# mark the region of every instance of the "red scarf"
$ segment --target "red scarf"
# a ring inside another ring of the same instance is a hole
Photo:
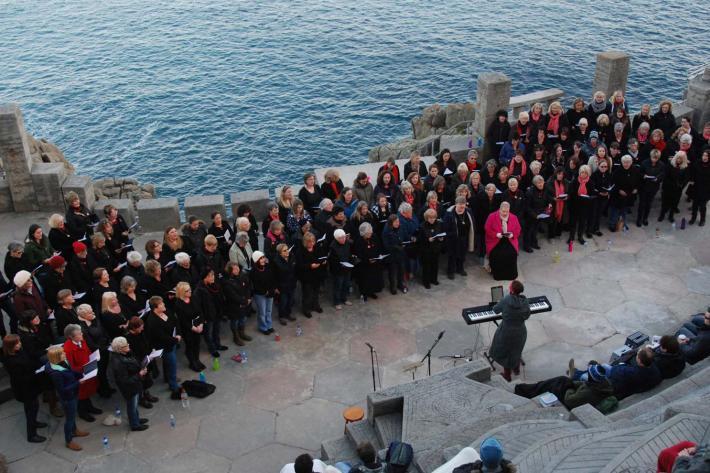
[[[469,172],[472,172],[477,169],[477,161],[473,160],[475,161],[471,162],[467,160],[466,163],[467,167]]]
[[[589,177],[583,178],[580,176],[577,177],[579,185],[578,190],[578,195],[588,196],[588,193],[586,185],[589,180]]]
[[[514,159],[512,162],[510,173],[510,175],[518,175],[522,178],[524,178],[527,172],[527,165],[524,159],[519,163],[517,163]],[[519,166],[520,168],[520,173],[516,172],[516,171]]]
[[[560,199],[556,199],[555,217],[558,222],[561,222],[563,215],[565,201]],[[554,180],[555,192],[555,197],[565,193],[564,182],[556,179]]]
[[[548,120],[547,131],[551,132],[551,134],[556,135],[558,135],[560,114],[553,115],[549,114],[551,115],[548,115]]]
[[[531,121],[537,122],[540,121],[541,117],[541,113],[538,113],[534,112],[530,114],[530,117]]]
[[[330,182],[330,185],[334,193],[336,199],[338,199],[340,197],[340,193],[336,182]]]
[[[662,152],[665,150],[666,146],[666,142],[664,140],[660,140],[656,142],[652,142],[653,147],[658,150]]]
[[[648,139],[648,133],[644,135],[641,134],[640,129],[637,132],[637,139],[639,143],[645,143]]]
[[[406,202],[412,205],[414,201],[414,195],[413,193],[411,194],[404,194],[404,195]]]

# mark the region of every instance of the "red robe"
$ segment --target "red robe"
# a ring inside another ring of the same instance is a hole
[[[81,342],[81,348],[80,348],[70,340],[64,342],[64,350],[66,357],[68,363],[73,370],[79,372],[83,372],[83,366],[88,363],[91,352],[85,340]],[[80,383],[78,400],[83,400],[88,399],[97,392],[98,384],[98,378],[95,377],[81,383]]]
[[[499,211],[495,211],[489,215],[485,224],[485,233],[486,251],[488,255],[502,239],[497,238],[497,233],[502,233],[502,223],[500,217]],[[508,219],[507,230],[513,234],[513,237],[509,239],[517,254],[519,252],[519,246],[518,239],[521,232],[521,227],[517,217],[514,214],[510,213]]]

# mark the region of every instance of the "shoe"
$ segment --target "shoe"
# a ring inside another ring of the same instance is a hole
[[[431,287],[432,286],[428,283],[425,283],[424,286],[426,289],[430,289]]]
[[[343,303],[347,306],[352,306],[352,302],[348,301],[346,301]]]
[[[64,417],[64,413],[62,409],[58,405],[54,405],[56,406],[50,407],[50,412],[53,417],[55,417],[59,418]]]
[[[258,331],[264,335],[268,335],[271,333],[267,330],[263,330],[259,329],[260,330]]]
[[[146,409],[151,409],[153,406],[153,404],[148,401],[148,400],[144,398],[145,399],[140,399],[138,405]]]
[[[286,317],[288,319],[286,320],[292,321],[296,321],[297,319],[291,315],[290,315]]]
[[[581,245],[586,245],[586,240],[582,239],[584,238],[579,238],[579,240],[578,240]]]
[[[529,253],[533,253],[533,249],[529,247],[525,247],[524,250],[525,252]]]
[[[36,434],[28,438],[27,441],[31,443],[41,443],[46,441],[46,437],[39,435]]]
[[[316,312],[320,314],[321,312],[322,314],[324,310],[320,306],[315,309],[314,308],[315,312]]]
[[[145,399],[152,403],[155,403],[159,401],[159,398],[154,396],[147,391],[144,394]]]
[[[267,330],[269,334],[272,334],[276,331],[272,328],[274,327],[272,327]]]
[[[36,423],[35,421],[35,427],[38,428],[44,428],[48,427],[48,424],[46,423],[37,421]]]
[[[214,351],[216,352],[211,353],[211,356],[214,358],[218,358],[220,357],[220,353],[218,351]]]
[[[698,225],[701,227],[703,227],[705,224],[705,220],[703,219],[701,219]]]
[[[599,236],[603,236],[603,232],[602,232],[598,230],[599,231],[594,232],[594,235]]]
[[[532,248],[536,250],[540,250],[542,248],[538,245],[540,244],[534,244],[533,243]]]
[[[570,379],[572,379],[576,370],[575,367],[575,363],[573,358],[571,358],[568,363],[568,368],[567,375],[568,375]]]
[[[67,443],[66,446],[69,449],[75,451],[81,451],[82,449],[82,447],[76,443],[72,441],[72,442]]]
[[[196,365],[200,370],[200,371],[204,371],[207,367],[202,362],[198,361],[197,360]],[[156,401],[152,401],[150,402],[154,402]]]
[[[369,297],[376,300],[377,298],[378,300],[378,296],[377,295],[373,293],[374,294],[370,294]]]
[[[131,431],[144,431],[148,429],[148,426],[146,425],[137,425],[139,426],[131,427]]]
[[[91,414],[98,415],[103,413],[104,412],[100,409],[95,407],[95,406],[91,406],[87,409],[90,415]]]
[[[590,232],[586,232],[585,236],[589,239],[593,238],[593,234]]]
[[[242,340],[246,342],[252,341],[253,339],[251,336],[247,335],[245,331],[245,327],[242,327],[238,329],[239,335]]]
[[[447,273],[447,275],[448,279],[453,280],[454,280],[455,277],[453,273]]]
[[[392,288],[390,290],[391,295],[395,295],[397,294],[397,290]]]
[[[674,217],[672,215],[670,216],[669,216],[668,220],[670,223],[674,223],[675,221]]]
[[[82,431],[77,428],[75,428],[74,435],[74,437],[87,437],[89,434],[90,433],[86,431]]]
[[[458,271],[458,274],[462,276],[467,276],[467,272],[464,270],[460,270],[462,271]]]
[[[219,351],[224,351],[228,350],[228,347],[223,345],[218,345],[217,348]]]
[[[433,281],[430,283],[436,286],[438,286],[440,284],[438,280],[434,280],[436,281]]]
[[[79,414],[78,417],[87,422],[91,422],[89,423],[95,422],[96,419],[91,414],[87,413],[81,413],[83,414]]]
[[[143,425],[143,424],[147,424],[149,421],[149,419],[145,418],[140,418],[139,421],[139,423]]]
[[[690,220],[688,222],[689,225],[694,225],[696,221],[696,216],[692,216]]]
[[[283,326],[287,326],[287,321],[283,318],[279,318],[279,323]]]
[[[339,304],[338,304],[334,306],[335,310],[339,310],[338,311],[343,309],[343,306]]]
[[[189,369],[190,369],[195,372],[199,372],[198,373],[202,371],[195,363],[191,363],[190,365],[189,363]]]
[[[648,226],[649,224],[648,220],[643,220],[643,224],[644,226]]]
[[[636,226],[640,228],[641,226],[642,228],[642,223],[641,221],[637,221],[636,224]]]
[[[311,317],[312,319],[312,313],[308,311],[304,311],[304,315],[305,317],[310,319]]]

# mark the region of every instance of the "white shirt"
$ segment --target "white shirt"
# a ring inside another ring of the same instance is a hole
[[[318,459],[313,459],[313,473],[324,473],[327,467],[325,463]],[[281,469],[280,473],[295,473],[294,463],[287,464]]]

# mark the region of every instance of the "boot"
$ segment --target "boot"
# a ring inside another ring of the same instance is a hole
[[[82,449],[82,447],[78,444],[72,441],[72,442],[67,443],[66,446],[69,449],[75,451],[81,451]]]
[[[245,345],[240,336],[238,332],[238,331],[233,329],[232,331],[233,337],[233,342],[238,346],[243,346]]]
[[[74,436],[75,437],[85,437],[89,435],[89,432],[85,431],[81,431],[80,429],[76,428],[75,427]]]
[[[691,218],[688,223],[689,225],[693,225],[695,224],[697,219],[697,216],[694,212],[691,217]]]
[[[246,342],[252,341],[254,339],[253,338],[245,333],[245,327],[240,327],[238,330],[239,335],[242,340]]]
[[[502,375],[502,376],[507,382],[511,382],[512,380],[511,374],[511,370],[508,368],[504,368]]]
[[[60,418],[64,416],[64,413],[61,407],[59,406],[56,394],[54,391],[45,391],[44,396],[45,401],[48,403],[50,410],[51,415],[55,417]]]

